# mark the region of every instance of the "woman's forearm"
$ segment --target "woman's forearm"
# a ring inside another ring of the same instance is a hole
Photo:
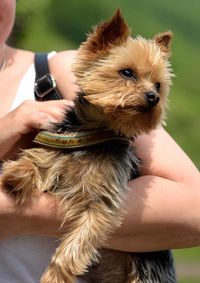
[[[126,203],[127,213],[122,225],[114,234],[105,246],[110,248],[127,251],[152,251],[176,248],[185,248],[200,245],[200,190],[197,183],[184,183],[153,176],[142,176],[129,182],[130,189],[127,198]],[[65,227],[60,229],[61,212],[59,210],[59,203],[51,195],[43,194],[33,197],[31,201],[22,206],[17,206],[13,198],[5,193],[4,190],[0,190],[0,238],[6,238],[11,236],[28,234],[31,235],[45,235],[59,238],[66,229]]]
[[[108,243],[110,248],[128,251],[151,251],[176,248],[185,248],[200,245],[200,190],[197,184],[194,183],[188,184],[173,181],[159,177],[151,176],[142,176],[128,183],[130,188],[126,203],[127,207],[127,212],[122,226],[116,232]]]
[[[56,237],[60,237],[61,233],[60,229],[59,212],[59,206],[56,200],[51,195],[45,194],[36,195],[28,202],[22,205],[16,204],[14,197],[7,193],[5,191],[1,186],[0,189],[0,239],[4,239],[15,236],[20,235],[34,235]]]

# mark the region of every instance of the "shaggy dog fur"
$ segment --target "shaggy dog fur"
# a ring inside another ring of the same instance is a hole
[[[176,282],[171,254],[167,251],[152,253],[137,254],[106,250],[101,248],[114,230],[121,225],[126,210],[124,201],[128,190],[127,183],[131,177],[137,177],[139,165],[133,149],[134,137],[142,133],[148,133],[161,124],[165,116],[165,112],[172,74],[169,61],[170,53],[171,32],[167,32],[156,35],[153,39],[147,40],[139,36],[135,38],[130,37],[129,28],[118,10],[112,19],[97,26],[81,46],[73,68],[80,90],[75,101],[75,108],[70,113],[66,113],[66,119],[60,124],[54,125],[54,132],[59,140],[59,134],[67,135],[71,133],[82,134],[95,131],[113,137],[87,146],[83,145],[81,149],[58,149],[44,145],[23,151],[20,155],[18,160],[5,162],[2,178],[2,182],[5,189],[12,192],[18,202],[23,203],[33,194],[47,192],[54,194],[60,201],[63,214],[63,223],[66,227],[66,232],[63,236],[53,257],[41,280],[42,283],[70,283],[75,282],[75,276],[81,276],[91,283],[150,283],[154,282],[171,283]]]

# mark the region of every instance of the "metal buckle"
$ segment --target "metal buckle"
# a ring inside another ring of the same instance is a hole
[[[48,94],[50,92],[56,88],[56,82],[52,75],[48,73],[44,76],[40,78],[35,82],[34,89],[35,95],[40,98],[42,98]]]

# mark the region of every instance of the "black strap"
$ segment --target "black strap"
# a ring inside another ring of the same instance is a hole
[[[36,53],[35,56],[35,67],[36,75],[34,88],[35,98],[37,100],[55,100],[62,99],[61,95],[56,87],[56,83],[49,71],[48,62],[48,53]]]

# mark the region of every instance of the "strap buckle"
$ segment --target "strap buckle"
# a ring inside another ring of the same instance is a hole
[[[39,98],[43,98],[44,97],[49,93],[56,88],[56,82],[52,75],[48,73],[49,74],[47,74],[40,78],[36,81],[34,87],[34,91],[35,95]]]

